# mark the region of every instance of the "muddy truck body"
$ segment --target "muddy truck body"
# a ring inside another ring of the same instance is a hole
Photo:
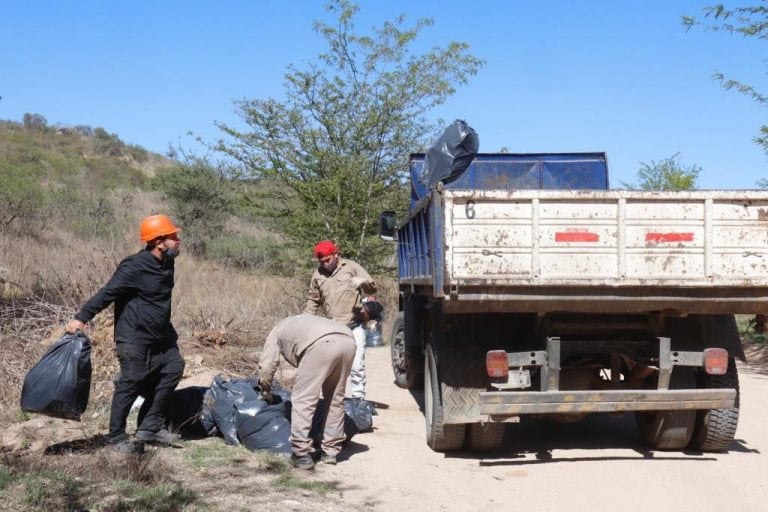
[[[408,218],[399,224],[391,211],[381,216],[381,237],[397,241],[400,310],[390,343],[396,385],[411,389],[424,387],[427,444],[435,450],[491,450],[501,445],[505,425],[527,415],[572,422],[590,413],[634,413],[641,437],[654,449],[726,450],[735,435],[739,410],[739,388],[735,359],[744,357],[734,315],[768,312],[768,191],[646,191],[609,189],[607,163],[604,153],[514,154],[477,154],[459,178],[427,188],[422,182],[424,154],[410,155],[414,195]]]

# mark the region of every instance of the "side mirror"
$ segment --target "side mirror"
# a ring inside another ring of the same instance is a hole
[[[394,211],[385,211],[380,214],[379,219],[379,235],[382,240],[389,241],[395,240],[396,230],[396,216]]]

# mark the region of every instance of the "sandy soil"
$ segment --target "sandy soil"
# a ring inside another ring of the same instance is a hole
[[[741,414],[736,439],[726,454],[649,451],[639,440],[633,415],[594,415],[580,422],[563,424],[542,420],[531,420],[507,426],[503,447],[496,452],[483,454],[459,452],[448,455],[430,451],[425,441],[422,394],[397,388],[392,382],[388,346],[368,349],[369,399],[381,403],[373,432],[356,436],[336,467],[318,466],[318,477],[341,481],[342,499],[347,508],[364,510],[475,511],[495,509],[536,510],[584,510],[598,506],[620,507],[624,510],[720,510],[763,511],[768,490],[768,428],[768,346],[746,347],[750,365],[740,364]]]

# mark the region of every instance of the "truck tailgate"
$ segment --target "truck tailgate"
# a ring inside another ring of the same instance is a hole
[[[443,190],[438,193],[442,195],[443,244],[434,248],[435,264],[444,258],[443,291],[448,302],[454,302],[452,309],[461,310],[459,303],[497,299],[504,310],[532,311],[557,309],[572,310],[628,311],[674,309],[686,312],[754,313],[766,311],[768,284],[768,191],[691,191],[683,192],[528,190]],[[600,308],[585,303],[601,302]]]

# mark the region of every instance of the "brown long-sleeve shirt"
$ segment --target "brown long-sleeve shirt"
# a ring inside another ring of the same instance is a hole
[[[315,315],[321,310],[327,317],[346,325],[355,320],[358,315],[362,305],[361,301],[363,296],[375,294],[377,289],[374,281],[364,268],[356,262],[340,257],[337,266],[332,273],[328,274],[320,267],[315,270],[311,278],[304,313]],[[359,287],[354,284],[355,278],[359,278],[362,282]]]
[[[297,367],[305,351],[319,339],[332,334],[338,334],[353,337],[351,330],[344,325],[330,319],[308,314],[302,314],[286,318],[278,323],[270,332],[264,345],[259,363],[259,368],[258,372],[259,378],[271,382],[276,371],[281,354],[291,366]]]

